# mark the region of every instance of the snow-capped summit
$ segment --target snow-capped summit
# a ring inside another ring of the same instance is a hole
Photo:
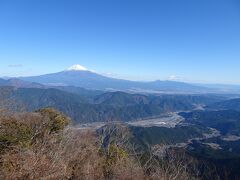
[[[65,70],[68,71],[88,71],[88,69],[78,64],[77,64],[75,65],[74,65],[70,67],[67,69]]]

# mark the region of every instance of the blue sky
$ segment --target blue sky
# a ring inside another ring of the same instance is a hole
[[[0,76],[27,76],[60,71],[74,64],[80,64],[94,71],[116,77],[127,79],[142,80],[173,79],[184,81],[210,83],[230,83],[240,84],[240,0],[234,0],[33,0],[0,0]]]

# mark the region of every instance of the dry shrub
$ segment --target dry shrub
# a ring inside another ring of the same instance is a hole
[[[0,135],[1,151],[0,157],[1,165],[1,174],[4,179],[27,179],[46,178],[50,177],[54,175],[55,177],[59,176],[59,172],[62,173],[63,166],[64,166],[59,157],[60,151],[62,134],[64,133],[64,129],[59,129],[55,131],[52,130],[51,124],[54,119],[52,119],[40,113],[21,113],[8,116],[1,116],[0,121]],[[62,119],[65,119],[67,125],[68,119],[60,113],[52,109],[48,109],[48,111],[54,112],[57,117],[61,116]],[[56,123],[54,127],[58,124]]]
[[[151,149],[149,154],[148,159],[144,165],[141,161],[141,153],[135,151],[129,140],[131,135],[127,127],[117,124],[112,124],[103,128],[97,132],[88,130],[81,130],[68,126],[69,120],[66,116],[52,109],[47,108],[40,110],[35,113],[29,113],[13,114],[5,113],[0,115],[0,141],[1,145],[0,158],[0,179],[87,179],[91,180],[104,179],[120,179],[125,180],[158,179],[162,180],[173,179],[193,179],[187,170],[190,164],[185,156],[169,152],[167,156],[157,156]]]
[[[123,159],[118,157],[119,150],[116,148],[116,154],[113,149],[111,158],[117,157],[113,163],[106,165],[110,160],[100,153],[101,150],[99,140],[95,132],[89,131],[80,131],[71,127],[63,128],[62,124],[66,125],[65,121],[69,120],[56,111],[51,109],[45,109],[34,113],[29,113],[13,114],[6,116],[0,118],[1,131],[0,132],[1,142],[5,145],[2,149],[2,153],[0,154],[1,168],[0,179],[106,179],[106,168],[110,169],[116,179],[121,179],[121,177],[132,177],[135,169],[132,164],[128,161],[127,156]],[[131,169],[131,173],[126,173],[126,171]],[[56,124],[60,122],[60,124],[56,129]],[[135,173],[136,175],[140,173]]]
[[[154,179],[169,180],[188,180],[199,179],[198,175],[195,171],[195,167],[197,166],[197,161],[191,157],[186,154],[185,151],[180,150],[176,149],[167,148],[167,146],[162,145],[163,151],[165,151],[164,153],[158,154],[157,154],[153,151],[151,163],[146,167],[151,168],[151,173],[148,175]],[[194,174],[195,176],[191,175]]]

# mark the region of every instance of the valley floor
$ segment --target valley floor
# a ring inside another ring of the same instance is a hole
[[[169,113],[159,116],[151,117],[139,120],[136,120],[124,123],[118,122],[111,122],[113,123],[117,123],[124,124],[132,126],[141,127],[154,127],[152,126],[160,127],[173,128],[177,125],[184,121],[184,118],[180,116],[179,116],[177,112],[173,113]],[[80,124],[75,127],[75,128],[80,129],[98,129],[106,125],[109,122],[92,122],[94,123],[90,123]]]

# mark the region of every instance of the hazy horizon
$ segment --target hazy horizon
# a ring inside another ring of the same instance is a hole
[[[87,68],[83,66],[81,67],[86,68],[86,71],[90,71],[90,72],[98,74],[106,77],[110,77],[110,78],[126,80],[131,81],[147,82],[160,81],[170,81],[183,82],[195,85],[206,85],[207,87],[211,86],[215,87],[215,86],[217,87],[218,85],[222,87],[225,85],[228,86],[240,86],[240,84],[222,83],[215,83],[200,81],[189,81],[181,79],[175,79],[170,77],[165,79],[156,79],[148,80],[134,79],[130,79],[122,77],[119,76],[119,77],[113,74],[106,74],[97,72],[93,70],[87,69]],[[39,76],[49,74],[59,73],[60,72],[67,71],[69,70],[67,69],[72,67],[71,65],[70,67],[63,69],[56,72],[50,72],[45,74],[41,74],[33,75],[31,76]],[[26,77],[30,77],[28,76],[2,76],[1,78],[6,79],[19,78]],[[78,65],[80,64],[75,64]],[[73,66],[75,66],[74,64]]]

